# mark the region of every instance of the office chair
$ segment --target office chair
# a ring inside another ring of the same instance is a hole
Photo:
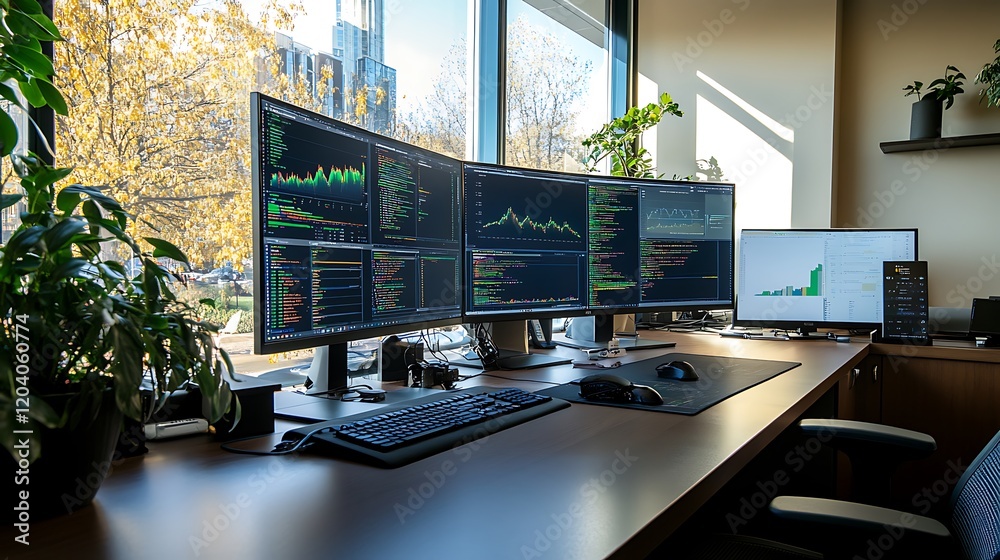
[[[807,419],[799,422],[799,427],[803,435],[815,439],[846,454],[850,461],[852,469],[852,483],[850,499],[857,502],[887,507],[891,507],[891,477],[902,463],[925,458],[935,451],[937,447],[933,437],[923,433],[880,424],[838,419]]]
[[[876,506],[818,498],[791,496],[780,496],[773,499],[769,507],[774,516],[789,523],[789,534],[803,534],[808,531],[809,546],[813,551],[751,537],[724,535],[703,540],[684,552],[681,557],[698,560],[717,559],[778,560],[829,558],[877,558],[881,559],[921,557],[944,558],[964,558],[968,560],[1000,560],[1000,432],[998,432],[970,465],[954,488],[949,504],[950,514],[947,526],[931,518]]]

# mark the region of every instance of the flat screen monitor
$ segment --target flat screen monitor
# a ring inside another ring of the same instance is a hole
[[[652,180],[617,177],[589,177],[588,182],[588,306],[591,311],[623,313],[712,309],[732,309],[734,302],[734,185],[729,183]]]
[[[465,163],[464,168],[465,236],[463,313],[468,321],[486,322],[579,315],[585,312],[587,305],[588,220],[587,176],[483,164]]]
[[[742,230],[739,241],[737,295],[733,325],[782,329],[807,334],[819,328],[874,329],[881,325],[883,318],[882,261],[917,261],[917,229],[801,229],[797,230]]]
[[[258,307],[254,341],[256,353],[269,353],[336,344],[405,330],[457,323],[462,314],[458,294],[461,266],[461,161],[363,130],[255,92],[252,96],[252,136],[254,293]]]

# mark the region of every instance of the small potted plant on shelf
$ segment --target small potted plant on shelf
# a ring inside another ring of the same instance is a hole
[[[980,93],[980,102],[986,100],[987,107],[1000,107],[1000,40],[997,40],[994,46],[995,51],[998,55],[992,62],[985,64],[975,79],[975,84],[982,84],[985,86]]]
[[[90,502],[111,467],[112,454],[121,433],[123,414],[141,421],[171,392],[195,380],[204,399],[203,414],[212,422],[219,421],[234,400],[227,381],[232,367],[227,354],[216,347],[212,336],[219,327],[196,319],[191,308],[173,294],[173,283],[180,280],[156,259],[164,256],[186,264],[186,256],[169,242],[147,237],[145,249],[127,233],[129,217],[123,208],[99,188],[76,185],[57,187],[73,170],[53,167],[35,154],[15,154],[19,131],[12,114],[46,106],[61,115],[67,112],[66,102],[52,83],[53,65],[41,51],[40,42],[62,40],[57,29],[35,0],[6,0],[0,4],[0,72],[5,77],[0,92],[8,104],[0,114],[0,153],[20,181],[21,192],[0,194],[0,209],[20,208],[20,223],[0,249],[0,444],[0,462],[6,470],[5,495],[31,510],[14,508],[13,516],[22,522],[70,512]],[[137,272],[130,275],[120,261],[102,256],[102,243],[116,242],[143,263]],[[139,390],[144,379],[149,389]]]
[[[915,81],[902,89],[908,93],[903,96],[916,95],[919,100],[912,105],[911,115],[910,140],[941,138],[943,111],[949,109],[954,103],[955,96],[964,92],[962,88],[966,76],[955,67],[948,65],[946,69],[944,76],[931,82],[926,92],[922,92],[923,82]]]

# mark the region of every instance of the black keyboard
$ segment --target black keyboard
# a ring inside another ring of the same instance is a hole
[[[382,467],[392,468],[404,465],[534,419],[569,406],[567,401],[512,388],[498,389],[480,387],[447,392],[384,407],[364,414],[307,426],[286,432],[282,439],[286,441],[297,441],[318,430],[309,439],[307,448]]]

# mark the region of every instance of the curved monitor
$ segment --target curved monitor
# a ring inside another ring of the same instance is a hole
[[[742,230],[739,243],[738,291],[733,325],[795,330],[806,333],[819,328],[874,329],[882,323],[883,302],[882,281],[882,261],[917,261],[917,229],[802,229],[798,230]]]
[[[447,157],[355,127],[254,92],[252,98],[252,134],[254,291],[259,308],[254,339],[256,353],[268,353],[335,344],[406,330],[457,323],[462,314],[458,293],[461,264],[461,162]]]
[[[734,304],[734,184],[725,183],[592,176],[588,179],[589,249],[588,308],[595,313],[623,313],[717,309],[731,309]]]
[[[656,311],[733,308],[733,264],[734,256],[734,185],[729,183],[654,180],[541,171],[486,164],[464,164],[465,236],[464,316],[469,320],[487,321]]]

